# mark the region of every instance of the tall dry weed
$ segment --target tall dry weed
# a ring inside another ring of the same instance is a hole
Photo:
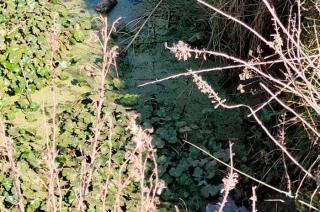
[[[18,168],[16,161],[15,151],[11,138],[6,135],[6,126],[4,122],[0,120],[0,138],[1,142],[0,147],[0,154],[1,156],[5,156],[8,161],[8,170],[10,175],[13,180],[13,184],[15,192],[16,198],[17,211],[22,212],[26,211],[25,210],[24,199],[21,188],[21,178],[20,180],[21,173]]]
[[[96,73],[95,74],[97,81],[96,93],[97,97],[93,102],[96,112],[95,119],[93,123],[92,130],[92,135],[88,141],[90,143],[91,149],[90,155],[91,160],[88,162],[85,156],[81,163],[81,174],[80,188],[78,194],[78,210],[81,211],[85,210],[86,206],[85,202],[89,191],[89,187],[92,181],[93,176],[96,169],[97,164],[96,160],[101,148],[98,141],[102,132],[106,126],[105,123],[108,122],[109,128],[109,149],[108,174],[105,185],[102,191],[101,199],[105,200],[108,192],[108,185],[110,177],[111,164],[112,150],[112,145],[111,141],[112,137],[112,119],[110,116],[111,114],[103,112],[103,107],[105,103],[106,98],[105,89],[106,78],[111,69],[115,64],[115,60],[118,54],[117,50],[118,46],[109,47],[111,35],[116,29],[116,24],[118,23],[119,19],[114,22],[109,28],[108,24],[107,17],[103,15],[100,15],[100,18],[102,25],[100,38],[100,42],[102,50],[102,62],[101,67],[95,69]],[[105,207],[105,201],[103,203],[103,207]]]

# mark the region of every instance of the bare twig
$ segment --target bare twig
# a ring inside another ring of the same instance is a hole
[[[147,23],[151,17],[157,9],[161,4],[163,1],[164,0],[160,0],[150,13],[147,17],[145,21],[142,24],[139,29],[135,34],[131,41],[129,43],[123,50],[123,52],[126,52],[130,47],[133,43],[140,33],[141,31]]]
[[[252,197],[250,199],[252,202],[252,212],[257,212],[256,205],[257,201],[256,188],[258,187],[254,186],[252,188]]]

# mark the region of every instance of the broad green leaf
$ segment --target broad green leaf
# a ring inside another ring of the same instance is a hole
[[[157,135],[162,139],[166,140],[168,142],[173,144],[177,142],[178,141],[177,137],[177,133],[175,129],[171,127],[162,127],[156,130],[156,135]]]
[[[81,28],[79,24],[76,24],[74,28],[73,34],[73,38],[78,42],[83,42],[85,39],[85,35]]]
[[[4,187],[6,191],[10,191],[11,187],[12,189],[13,183],[13,182],[11,178],[7,177],[5,178],[1,181],[1,183]]]
[[[215,195],[219,194],[220,190],[220,186],[218,186],[207,184],[209,185],[204,185],[206,186],[202,187],[200,192],[203,197],[207,198],[211,196],[215,196]]]
[[[49,68],[47,67],[43,67],[45,68],[40,68],[37,70],[37,74],[43,77],[49,74]]]
[[[14,45],[10,47],[8,51],[9,56],[8,57],[10,63],[17,64],[21,61],[22,55],[22,50],[19,45]]]
[[[202,176],[203,172],[203,171],[200,167],[196,167],[194,170],[193,175],[194,177],[198,178]]]
[[[165,142],[160,138],[158,136],[154,136],[152,142],[153,140],[153,144],[158,148],[163,148],[165,146]]]

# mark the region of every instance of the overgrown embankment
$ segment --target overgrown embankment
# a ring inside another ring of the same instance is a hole
[[[276,10],[280,15],[279,22],[266,6],[266,1],[251,5],[246,1],[234,1],[227,4],[223,1],[206,2],[214,8],[192,1],[167,0],[156,6],[158,2],[121,1],[106,18],[95,13],[88,2],[72,0],[67,2],[25,0],[0,2],[0,72],[1,76],[0,99],[1,114],[0,131],[0,211],[156,211],[169,211],[178,210],[200,211],[209,203],[216,203],[221,195],[228,193],[237,204],[251,207],[252,186],[257,186],[257,208],[262,211],[272,210],[279,206],[282,211],[295,211],[294,200],[310,208],[317,204],[318,155],[316,146],[311,145],[317,141],[317,110],[318,105],[317,68],[317,25],[314,8],[302,19],[307,33],[297,46],[297,21],[284,12],[290,11],[290,4],[278,3]],[[279,24],[283,22],[295,36],[286,40],[286,32]],[[169,80],[151,82],[175,74],[182,74]],[[278,91],[285,107],[272,95]],[[118,16],[124,16],[123,20],[112,25]],[[226,193],[227,181],[232,184]],[[221,70],[229,70],[229,74],[223,74]],[[293,6],[292,14],[298,10]],[[282,87],[289,83],[289,89]],[[307,178],[308,173],[315,178]],[[274,204],[273,199],[281,199]],[[291,61],[304,61],[297,64]]]
[[[130,152],[135,155],[134,145],[131,141],[131,136],[126,130],[129,120],[123,108],[114,104],[114,98],[123,99],[112,91],[121,87],[116,77],[113,62],[117,52],[107,43],[100,47],[99,40],[104,44],[115,29],[104,27],[104,22],[99,21],[97,15],[90,14],[82,1],[57,2],[41,1],[1,1],[0,6],[0,36],[1,110],[0,207],[0,211],[61,211],[80,210],[92,211],[115,210],[136,210],[141,194],[140,181],[135,178],[124,183],[122,179],[129,179],[129,166],[135,168]],[[104,29],[99,37],[100,26]]]

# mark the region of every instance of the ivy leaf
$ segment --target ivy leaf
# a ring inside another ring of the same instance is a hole
[[[45,68],[40,68],[37,70],[37,74],[41,76],[42,77],[49,75],[49,68],[47,67],[43,67]]]
[[[28,122],[34,122],[38,120],[36,114],[32,113],[30,113],[30,112],[26,114],[25,117]]]
[[[209,196],[213,196],[217,195],[220,191],[220,186],[218,186],[207,184],[209,185],[204,185],[206,186],[202,187],[200,192],[203,197],[208,198]]]
[[[73,32],[73,38],[78,42],[83,42],[85,39],[85,35],[81,29],[79,24],[76,24]]]
[[[156,136],[157,134],[160,138],[165,140],[172,144],[176,143],[178,141],[177,137],[177,133],[175,129],[171,127],[162,127],[156,130]]]
[[[31,12],[34,11],[34,10],[36,6],[36,2],[33,0],[28,0],[26,1],[28,6],[29,11],[27,12]]]
[[[62,172],[62,174],[65,178],[66,177],[67,180],[71,182],[76,181],[78,175],[77,171],[71,168],[64,168]]]
[[[40,104],[36,102],[32,102],[29,106],[29,108],[31,111],[35,111],[34,112],[39,110],[40,108]]]
[[[261,120],[266,123],[270,122],[273,114],[268,109],[264,108],[262,109],[261,110]]]
[[[174,177],[180,177],[184,170],[180,167],[173,167],[169,170],[169,174]]]
[[[9,62],[14,64],[18,64],[20,61],[22,57],[22,51],[18,45],[14,45],[13,47],[12,45],[8,51],[9,57]]]
[[[67,119],[65,122],[64,126],[63,127],[64,130],[68,132],[73,132],[73,130],[75,127],[75,123],[72,123],[74,122],[70,119]]]
[[[10,71],[12,71],[16,69],[17,67],[18,69],[18,65],[16,64],[14,64],[8,61],[3,61],[1,64],[7,69]]]
[[[133,94],[123,94],[125,95],[121,95],[119,99],[118,99],[120,104],[124,105],[125,106],[134,106],[138,104],[138,101],[139,95]]]
[[[123,162],[125,156],[125,152],[121,150],[116,153],[112,155],[112,159],[115,163],[120,164]]]
[[[2,181],[2,184],[4,187],[6,191],[10,191],[11,187],[12,189],[13,182],[11,178],[6,177],[6,179],[5,177]]]
[[[165,142],[160,138],[158,136],[154,136],[152,142],[153,140],[153,144],[158,148],[163,148],[165,146]]]
[[[169,159],[166,155],[162,155],[157,158],[157,163],[161,165],[162,164],[168,163],[170,161],[170,157]]]
[[[76,200],[76,196],[74,192],[71,191],[67,197],[67,203],[71,204]]]
[[[38,197],[37,199],[31,201],[29,205],[27,206],[27,210],[26,210],[27,212],[36,211],[36,209],[38,209],[41,205],[41,201]]]
[[[196,167],[194,170],[193,175],[194,177],[199,178],[202,176],[203,172],[203,171],[200,167]]]
[[[63,72],[59,74],[58,78],[63,81],[67,80],[68,78],[69,80],[69,74],[67,72]]]
[[[26,109],[28,107],[29,103],[27,99],[23,98],[20,99],[16,102],[19,107],[19,108],[24,109]]]
[[[123,80],[116,78],[115,77],[112,81],[114,87],[119,90],[125,88],[125,84]]]
[[[4,15],[0,15],[0,23],[8,22],[7,21],[7,17]]]
[[[215,176],[217,169],[217,165],[216,161],[212,160],[213,161],[209,161],[205,166],[206,173],[205,177],[208,179],[213,178]]]
[[[66,162],[66,158],[65,155],[59,155],[56,157],[56,161],[62,164],[64,164]]]
[[[192,179],[187,174],[183,174],[179,177],[178,182],[181,186],[182,185],[187,185],[185,186],[192,184]]]

